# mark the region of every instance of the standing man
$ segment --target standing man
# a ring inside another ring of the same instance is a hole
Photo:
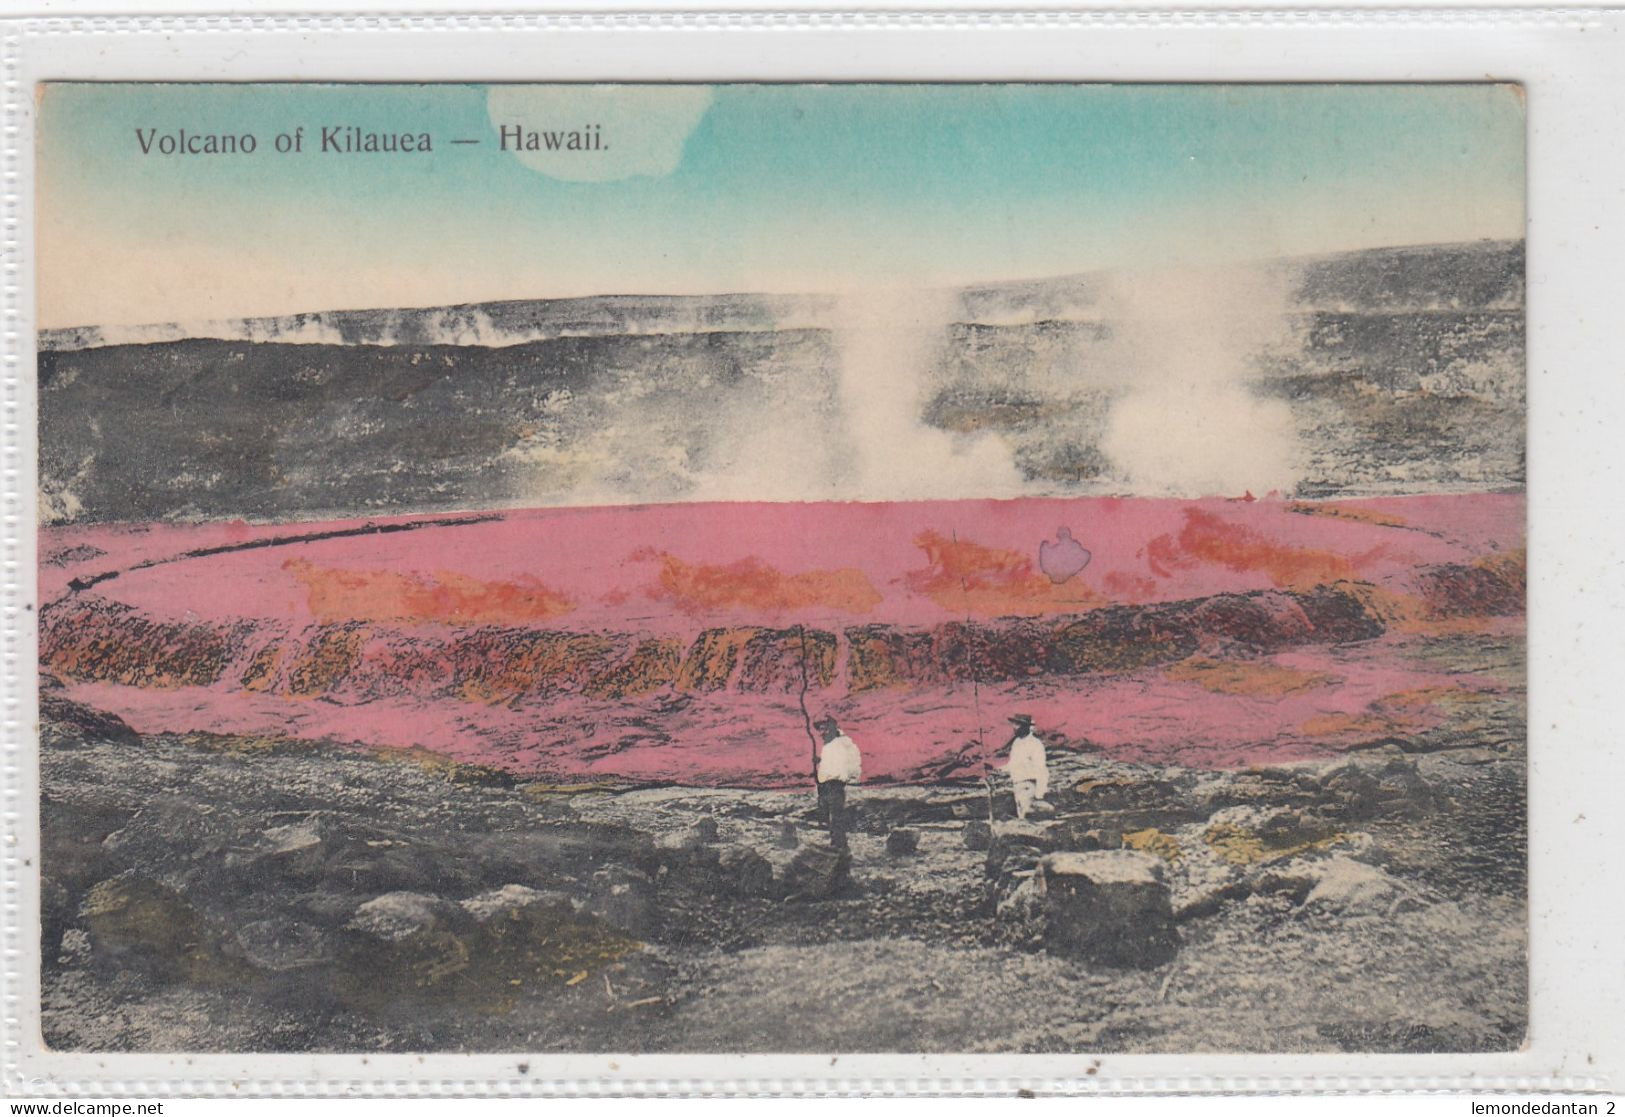
[[[1016,728],[1008,744],[1009,754],[1006,770],[1012,782],[1018,819],[1025,819],[1035,800],[1043,800],[1047,793],[1049,781],[1044,743],[1032,731],[1032,719],[1029,715],[1017,714],[1008,719]]]
[[[861,756],[855,743],[842,733],[834,717],[825,716],[815,724],[824,741],[817,765],[818,798],[819,812],[828,827],[831,844],[838,849],[847,849],[845,798],[847,784],[859,782],[861,778]]]

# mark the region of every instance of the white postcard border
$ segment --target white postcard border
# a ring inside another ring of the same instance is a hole
[[[1615,730],[1625,719],[1617,666],[1625,661],[1625,479],[1616,428],[1625,392],[1609,346],[1625,281],[1622,13],[1593,8],[1225,9],[822,11],[805,8],[625,11],[596,8],[473,15],[120,16],[2,20],[4,108],[0,360],[4,405],[4,630],[0,653],[4,724],[0,795],[5,830],[0,872],[4,1090],[14,1095],[455,1095],[1009,1093],[1022,1086],[1047,1093],[1510,1091],[1609,1091],[1625,1083],[1625,908],[1610,859],[1625,847],[1625,748]],[[35,436],[32,221],[34,85],[45,80],[571,81],[594,80],[1519,81],[1529,94],[1529,340],[1531,1021],[1528,1044],[1520,1052],[1461,1055],[606,1055],[228,1055],[56,1053],[43,1050],[39,1032],[37,724],[35,602]]]

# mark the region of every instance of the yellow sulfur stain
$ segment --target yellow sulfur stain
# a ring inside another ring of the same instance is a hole
[[[1300,830],[1282,835],[1265,836],[1231,823],[1220,823],[1209,828],[1204,834],[1204,839],[1217,855],[1230,864],[1238,866],[1271,862],[1313,850],[1322,849],[1343,839],[1345,835],[1339,832],[1315,836]]]
[[[1123,834],[1123,847],[1156,855],[1166,861],[1172,862],[1179,859],[1183,853],[1177,839],[1153,827]]]

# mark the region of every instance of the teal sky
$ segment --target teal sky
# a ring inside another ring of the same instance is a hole
[[[40,323],[49,327],[608,292],[810,290],[1033,277],[1116,266],[1259,258],[1372,246],[1522,235],[1524,182],[1522,97],[1514,87],[1486,85],[1334,86],[715,86],[707,96],[694,89],[505,87],[490,101],[484,86],[54,85],[43,88],[39,105]],[[541,168],[497,149],[497,123],[510,117],[535,128],[571,128],[593,117],[614,155],[561,157]],[[354,125],[371,130],[429,132],[433,154],[322,155],[314,150],[321,125]],[[142,156],[135,130],[254,133],[260,148],[254,156]],[[304,126],[305,153],[276,155],[274,136]]]

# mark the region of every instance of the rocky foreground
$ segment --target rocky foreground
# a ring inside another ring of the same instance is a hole
[[[1225,772],[1118,763],[1082,748],[1053,757],[1052,811],[1017,823],[1001,780],[991,801],[982,783],[857,788],[850,856],[835,853],[812,818],[812,791],[550,786],[408,750],[362,751],[243,736],[143,735],[49,689],[42,699],[43,1025],[50,1046],[78,1050],[942,1051],[1479,1050],[1517,1048],[1526,1022],[1525,764],[1522,746],[1498,736],[1419,753],[1394,740],[1334,761]]]

